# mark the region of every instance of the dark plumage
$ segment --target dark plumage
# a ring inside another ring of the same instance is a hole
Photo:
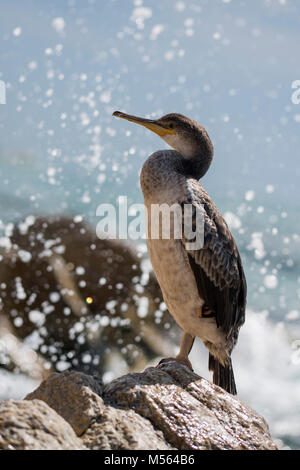
[[[204,210],[204,243],[202,249],[188,253],[188,259],[196,280],[199,294],[205,304],[215,317],[218,328],[222,328],[225,333],[231,341],[230,353],[236,343],[239,330],[245,319],[245,312],[247,289],[246,281],[239,252],[235,241],[225,221],[212,201],[199,183],[193,183],[199,187],[193,199],[198,198]],[[210,354],[209,359],[209,368],[214,374],[214,382],[227,390],[232,394],[236,394],[236,390],[231,361],[229,360],[225,367]]]

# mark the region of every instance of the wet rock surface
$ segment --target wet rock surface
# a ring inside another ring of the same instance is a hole
[[[162,430],[169,443],[178,449],[217,449],[256,450],[277,449],[270,436],[267,424],[264,419],[249,407],[233,396],[182,366],[175,363],[161,364],[158,369],[150,368],[141,374],[130,374],[114,381],[105,388],[104,395],[107,399],[119,406],[130,407],[143,416],[147,418]]]
[[[233,396],[187,369],[185,366],[174,363],[165,363],[156,368],[151,367],[140,373],[127,374],[102,387],[96,378],[77,372],[53,374],[23,401],[7,401],[0,404],[2,410],[9,410],[0,415],[0,448],[38,448],[40,438],[40,448],[84,448],[98,450],[122,449],[127,450],[139,449],[220,450],[277,450],[276,446],[271,437],[265,420],[249,407]],[[16,433],[14,414],[17,418],[22,417],[24,423]],[[60,439],[64,432],[67,439]],[[53,418],[49,419],[49,413],[53,413]]]
[[[89,428],[82,438],[83,443],[90,449],[95,450],[169,450],[173,448],[165,439],[164,435],[153,426],[150,421],[144,418],[132,410],[120,409],[109,406],[105,406],[103,412]]]

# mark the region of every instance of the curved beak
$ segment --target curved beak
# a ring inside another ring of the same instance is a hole
[[[166,127],[162,124],[160,123],[156,120],[152,120],[138,117],[131,115],[126,114],[119,111],[114,111],[113,116],[120,118],[125,119],[129,121],[143,126],[147,128],[161,137],[162,137],[168,134],[175,134],[175,131]]]

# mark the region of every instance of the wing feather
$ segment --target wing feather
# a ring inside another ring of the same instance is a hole
[[[183,241],[190,265],[195,277],[200,297],[204,300],[208,307],[215,312],[217,324],[226,332],[227,336],[232,336],[234,346],[239,328],[245,320],[246,295],[247,291],[246,281],[239,252],[235,241],[224,219],[217,209],[213,202],[199,183],[191,179],[188,185],[185,199],[181,205],[191,204],[197,209],[192,211],[193,222],[192,226],[196,228],[196,210],[201,208],[204,224],[204,235],[203,246],[195,251],[186,249],[186,243],[191,241],[183,237]],[[184,217],[183,219],[183,235],[184,233]]]

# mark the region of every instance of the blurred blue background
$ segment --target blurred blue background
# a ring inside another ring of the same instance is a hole
[[[77,0],[44,2],[36,0],[2,0],[0,7],[0,79],[6,83],[6,105],[0,105],[0,177],[0,226],[3,236],[9,232],[11,224],[30,214],[60,213],[78,215],[96,225],[96,207],[103,202],[116,202],[119,195],[128,195],[129,203],[143,201],[139,185],[139,173],[144,160],[153,151],[166,146],[146,130],[112,119],[112,112],[117,109],[141,116],[156,117],[171,112],[186,114],[205,126],[214,143],[215,158],[203,184],[231,226],[241,251],[249,284],[248,320],[235,355],[241,383],[241,396],[267,418],[275,435],[294,448],[300,445],[300,427],[299,423],[300,401],[299,367],[300,263],[299,180],[300,106],[292,103],[292,82],[300,78],[299,53],[300,10],[299,2],[288,0],[162,0]]]

